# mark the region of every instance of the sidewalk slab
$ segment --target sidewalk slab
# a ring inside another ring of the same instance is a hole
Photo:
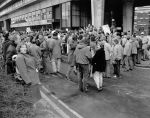
[[[146,61],[141,61],[141,64],[136,64],[137,67],[148,68],[150,68],[150,60]]]
[[[44,98],[42,99],[35,104],[34,106],[36,114],[35,118],[63,118],[57,114],[54,110]]]

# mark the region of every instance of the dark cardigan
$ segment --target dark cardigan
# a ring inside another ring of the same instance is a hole
[[[93,73],[96,71],[101,72],[105,72],[106,65],[105,56],[104,48],[100,48],[102,49],[97,50],[95,55],[94,56],[92,60],[93,69]]]

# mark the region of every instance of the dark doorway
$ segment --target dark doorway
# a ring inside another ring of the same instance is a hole
[[[104,20],[104,24],[108,24],[111,28],[113,24],[116,28],[119,27],[117,28],[122,28],[123,20],[123,11],[122,7],[123,5],[121,0],[105,0],[105,11]]]

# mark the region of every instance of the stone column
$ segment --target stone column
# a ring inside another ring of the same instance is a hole
[[[133,17],[134,13],[134,0],[123,0],[123,31],[125,32],[130,31],[132,34],[133,28],[133,21],[134,15]]]
[[[91,0],[91,4],[92,18],[92,25],[93,25],[98,28],[104,24],[104,12],[105,0]]]
[[[3,25],[2,30],[6,31],[7,29],[7,27],[6,20],[3,20]]]

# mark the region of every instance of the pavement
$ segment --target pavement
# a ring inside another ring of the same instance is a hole
[[[146,60],[148,61],[141,61],[141,64],[136,64],[137,67],[148,68],[150,68],[150,60]]]
[[[55,77],[53,77],[50,75],[43,76],[43,75],[40,77],[42,82],[44,86],[49,92],[43,92],[43,100],[40,100],[40,104],[43,104],[38,106],[42,106],[44,107],[39,110],[46,109],[51,115],[55,116],[54,118],[86,118],[150,118],[150,111],[149,113],[150,105],[150,72],[149,74],[150,69],[149,68],[145,69],[145,66],[140,66],[143,68],[136,68],[132,71],[126,72],[121,71],[121,76],[123,76],[119,79],[112,78],[108,79],[104,78],[104,88],[102,92],[98,93],[95,86],[93,79],[89,79],[88,83],[90,84],[89,90],[87,93],[83,93],[78,90],[77,78],[75,74],[72,73],[72,81],[70,81],[66,80],[64,75],[59,75]],[[66,74],[68,64],[64,63],[62,65],[61,72],[65,74]],[[41,117],[42,118],[53,118],[50,114],[49,116],[45,117],[41,116]],[[147,65],[145,64],[149,62],[142,62],[143,65]],[[46,101],[47,103],[43,102]],[[35,107],[38,108],[40,107]]]

